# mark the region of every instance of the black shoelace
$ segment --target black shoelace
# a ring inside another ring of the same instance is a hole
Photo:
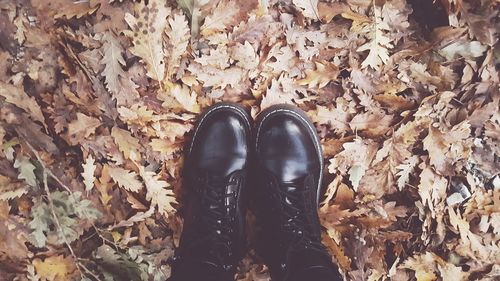
[[[295,183],[285,183],[281,185],[280,192],[282,200],[281,202],[284,212],[284,216],[282,220],[282,226],[284,230],[295,238],[293,243],[307,247],[312,249],[323,250],[324,248],[317,234],[314,233],[314,215],[315,206],[306,206],[307,202],[313,203],[314,200],[306,198],[304,197],[309,195],[305,188]]]
[[[203,226],[205,238],[210,240],[212,254],[217,257],[222,261],[233,255],[232,248],[233,238],[232,240],[234,226],[235,214],[235,206],[234,202],[238,185],[238,180],[229,180],[225,178],[214,178],[209,175],[205,175],[199,182],[202,196],[202,209],[204,213],[201,217]]]

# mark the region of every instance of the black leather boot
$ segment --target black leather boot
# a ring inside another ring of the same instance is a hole
[[[245,219],[246,213],[245,194],[248,160],[249,140],[251,136],[251,127],[250,118],[244,109],[236,105],[225,103],[220,103],[208,109],[202,114],[194,131],[193,138],[187,150],[184,167],[184,187],[186,201],[184,205],[184,227],[172,269],[172,280],[192,281],[203,280],[233,280],[237,263],[242,258],[245,248]]]
[[[257,237],[257,251],[270,267],[272,281],[287,280],[300,280],[301,276],[318,276],[313,279],[307,278],[303,280],[342,280],[326,249],[321,243],[321,228],[317,211],[323,171],[323,157],[320,143],[314,126],[304,112],[295,107],[284,105],[276,105],[265,110],[259,114],[254,131],[255,145],[255,157],[254,166],[256,178],[254,204],[257,221],[261,228]]]

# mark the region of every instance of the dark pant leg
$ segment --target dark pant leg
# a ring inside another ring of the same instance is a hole
[[[304,249],[300,250],[295,250],[290,253],[287,259],[286,273],[283,281],[341,281],[344,279],[339,272],[338,267],[332,262],[330,257],[325,252],[308,249]]]
[[[185,263],[181,264],[174,264],[172,268],[172,276],[166,281],[234,281],[234,275],[225,271],[221,268],[209,263]]]

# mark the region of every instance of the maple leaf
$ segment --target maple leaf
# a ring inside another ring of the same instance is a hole
[[[318,4],[318,0],[293,0],[293,4],[297,6],[305,17],[308,18],[319,20]]]
[[[83,169],[83,171],[81,174],[84,180],[85,189],[87,192],[91,190],[94,186],[95,177],[94,174],[96,169],[95,160],[96,159],[93,159],[92,155],[89,154],[87,158],[85,163],[82,165]]]
[[[122,129],[118,127],[113,127],[111,132],[111,136],[112,136],[119,149],[127,159],[134,160],[138,160],[140,156],[140,152],[141,146],[138,139],[132,136],[130,132]]]
[[[129,171],[120,167],[114,167],[108,166],[108,170],[109,175],[120,187],[132,192],[139,192],[142,188],[143,186],[141,182],[138,178],[136,173],[132,171]]]
[[[157,0],[151,0],[146,6],[144,2],[135,3],[135,9],[138,14],[138,18],[129,13],[125,14],[125,20],[131,29],[122,32],[132,40],[133,46],[130,50],[133,54],[141,58],[146,65],[147,71],[147,75],[153,79],[161,82],[165,76],[165,67],[163,43],[163,34],[167,24],[167,17],[170,13],[170,9],[166,8],[164,2]]]
[[[321,89],[327,85],[331,81],[336,79],[340,71],[338,67],[334,64],[329,62],[315,62],[316,70],[306,70],[306,78],[296,81],[300,85],[308,85],[308,88],[313,88],[317,87]]]
[[[71,144],[75,144],[80,143],[84,139],[95,133],[96,128],[100,126],[101,122],[96,118],[88,116],[82,113],[78,112],[77,115],[77,119],[68,124],[68,134],[69,140]]]
[[[57,281],[70,280],[76,273],[76,267],[74,262],[71,257],[65,257],[62,255],[56,255],[45,258],[43,261],[39,258],[34,259],[32,263],[35,268],[37,274],[41,279],[43,281]]]

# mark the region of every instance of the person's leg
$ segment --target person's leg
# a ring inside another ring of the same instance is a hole
[[[278,105],[265,110],[259,115],[254,131],[255,145],[255,162],[256,186],[255,211],[261,230],[258,235],[257,242],[257,251],[269,266],[273,281],[338,280],[342,280],[337,268],[332,262],[325,248],[321,243],[321,227],[317,212],[323,167],[323,159],[320,142],[314,126],[303,111],[297,108],[285,105]]]
[[[192,141],[187,149],[183,173],[183,187],[186,199],[183,206],[184,224],[179,247],[176,251],[172,269],[171,281],[191,281],[204,280],[225,281],[233,279],[238,261],[243,257],[245,246],[245,219],[246,215],[245,196],[249,143],[251,126],[250,118],[246,112],[238,106],[224,103],[210,108],[201,116],[195,129]]]
[[[191,263],[188,262],[174,266],[172,273],[172,277],[167,280],[170,281],[196,281],[200,280],[209,281],[234,281],[234,274],[231,273],[216,265],[205,263],[197,262],[199,263]]]
[[[294,249],[289,252],[286,264],[287,264],[284,281],[304,281],[308,280],[321,281],[342,281],[343,279],[340,275],[336,265],[332,264],[331,259],[325,252],[312,250],[313,249]]]

